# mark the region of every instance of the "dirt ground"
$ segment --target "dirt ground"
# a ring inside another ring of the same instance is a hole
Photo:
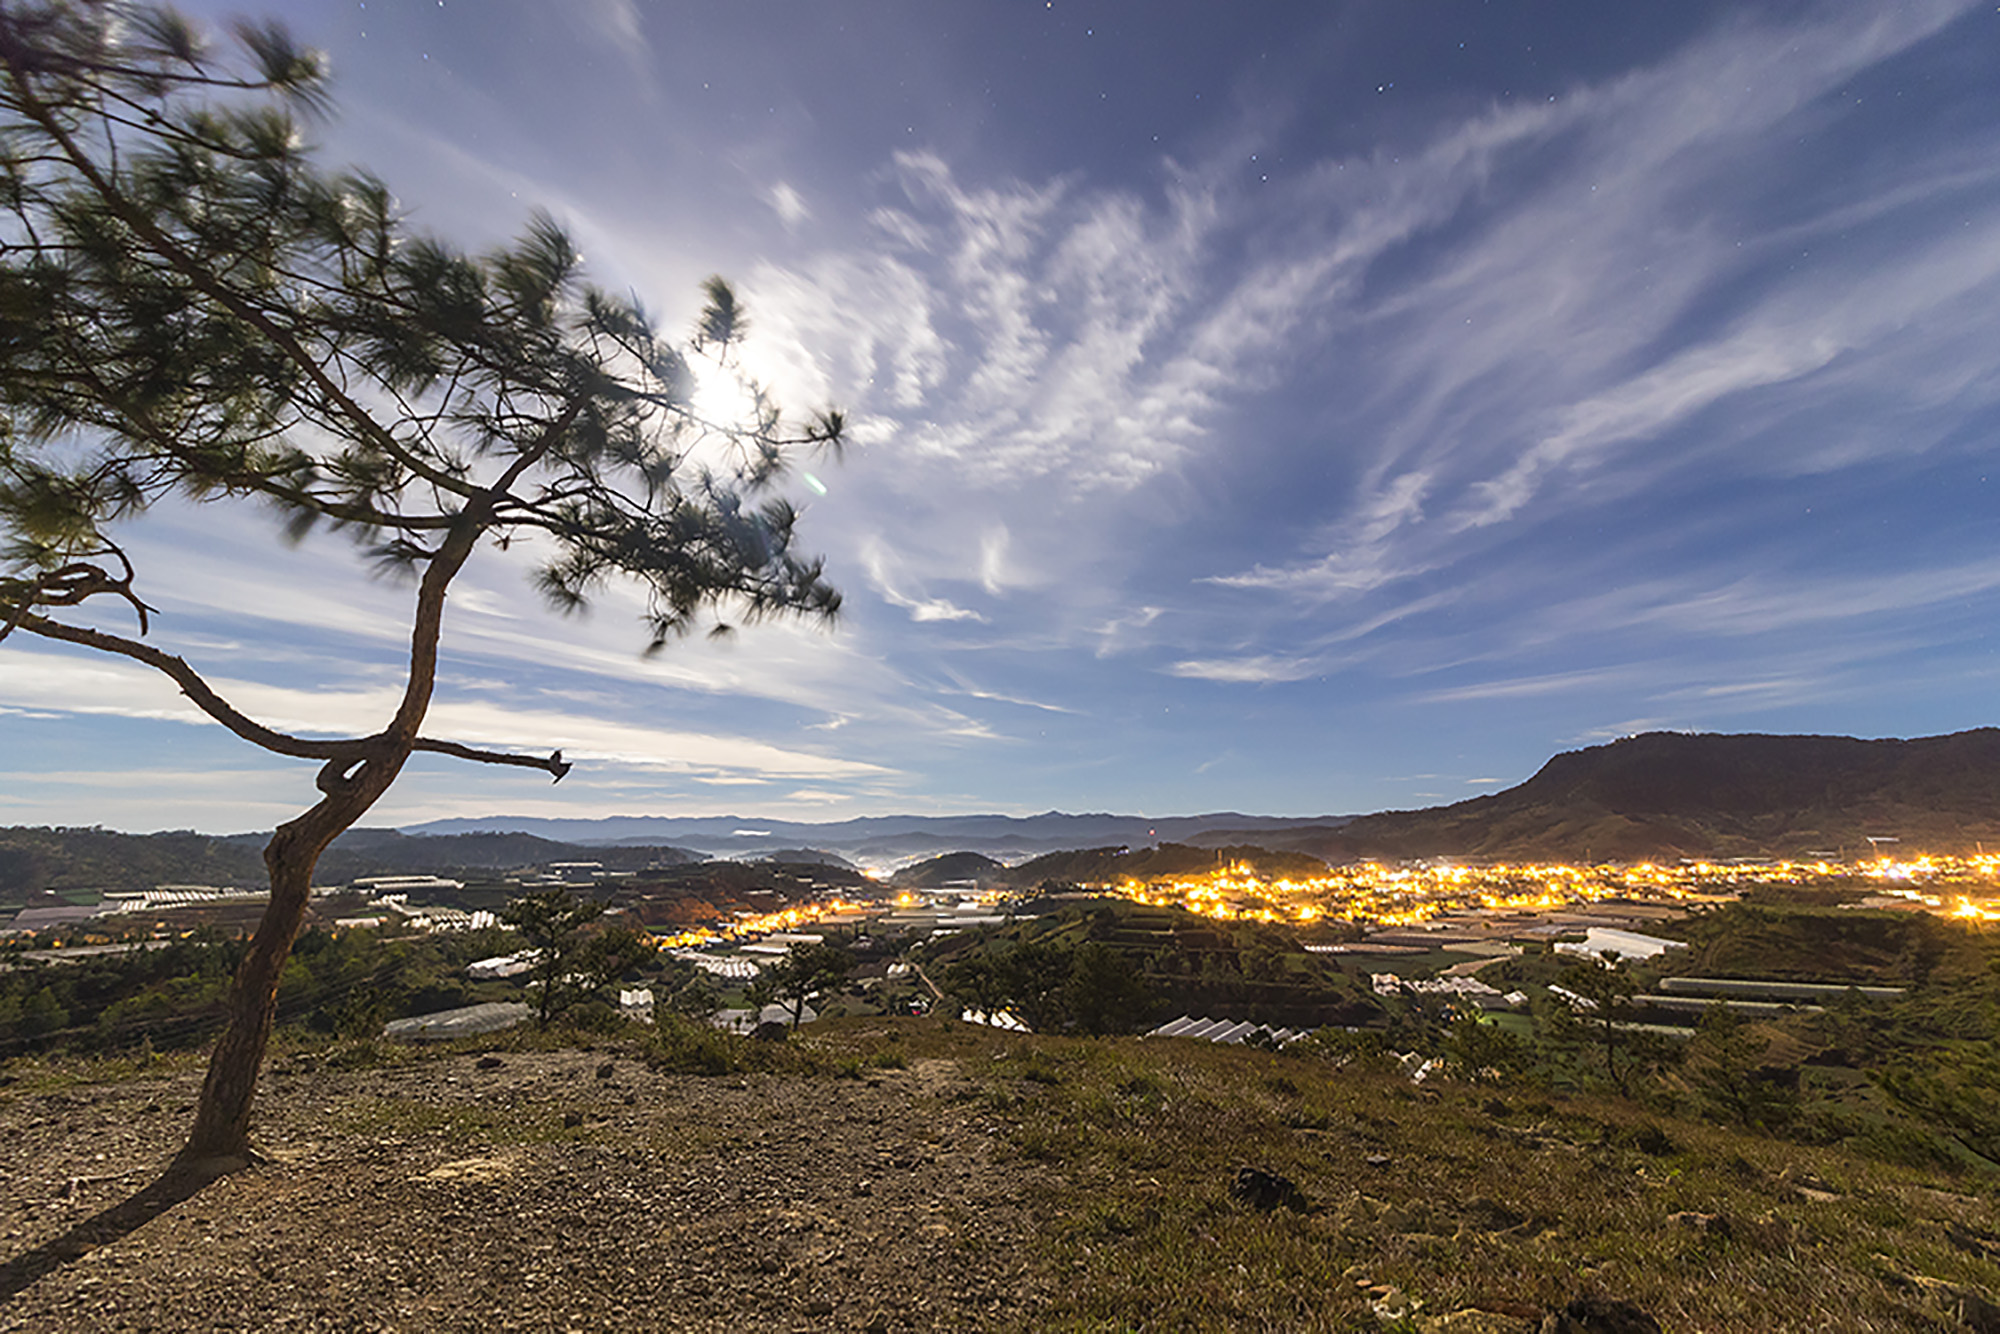
[[[866,1330],[997,1329],[1030,1326],[1049,1289],[1025,1258],[1034,1222],[1025,1199],[1030,1166],[1006,1154],[954,1058],[930,1058],[856,1079],[751,1073],[710,1078],[660,1073],[617,1051],[442,1053],[410,1064],[344,1071],[280,1062],[264,1081],[256,1139],[269,1161],[213,1183],[122,1236],[58,1265],[52,1258],[90,1218],[131,1199],[155,1178],[187,1126],[200,1075],[194,1066],[110,1083],[0,1089],[0,1331],[33,1330]]]

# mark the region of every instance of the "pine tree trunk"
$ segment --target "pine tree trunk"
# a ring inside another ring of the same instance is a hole
[[[409,753],[405,750],[365,761],[352,773],[323,783],[328,795],[307,813],[279,827],[264,852],[271,897],[231,986],[226,1027],[213,1050],[193,1126],[176,1162],[184,1169],[213,1173],[233,1170],[251,1161],[250,1124],[263,1059],[274,1022],[279,982],[308,908],[313,874],[322,851],[371,807],[393,781]]]
[[[185,1160],[249,1159],[249,1125],[262,1062],[273,1023],[279,981],[308,906],[313,859],[273,856],[279,840],[274,839],[269,859],[272,896],[230,990],[227,1025],[212,1054],[193,1128],[181,1156]]]
[[[331,796],[303,816],[280,827],[264,851],[271,896],[230,989],[225,1029],[212,1052],[193,1127],[178,1160],[184,1165],[226,1169],[250,1160],[250,1120],[263,1060],[273,1025],[279,981],[307,912],[316,860],[327,845],[364,812],[374,798],[358,804],[352,791],[345,800]]]

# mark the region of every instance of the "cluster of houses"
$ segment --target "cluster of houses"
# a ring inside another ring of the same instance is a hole
[[[1372,990],[1379,996],[1390,997],[1406,993],[1427,996],[1443,996],[1477,1005],[1483,1009],[1516,1009],[1528,1003],[1528,994],[1517,990],[1504,993],[1470,974],[1448,975],[1424,979],[1407,979],[1395,973],[1376,973],[1371,975]]]

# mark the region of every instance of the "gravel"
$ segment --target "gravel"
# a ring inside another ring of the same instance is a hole
[[[952,1058],[930,1059],[856,1079],[764,1074],[707,1078],[659,1073],[636,1060],[574,1049],[489,1056],[441,1052],[405,1065],[356,1070],[277,1065],[262,1086],[257,1141],[266,1161],[218,1181],[64,1265],[46,1259],[75,1226],[132,1197],[157,1177],[188,1123],[200,1075],[192,1069],[99,1084],[0,1093],[0,1330],[593,1330],[624,1326],[706,1330],[970,1330],[1030,1327],[1051,1289],[1029,1255],[1031,1166],[1006,1152]]]

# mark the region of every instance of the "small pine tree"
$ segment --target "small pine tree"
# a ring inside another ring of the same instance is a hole
[[[599,996],[620,976],[651,959],[656,950],[651,937],[626,923],[602,924],[605,906],[562,889],[551,889],[513,900],[500,913],[501,920],[516,929],[535,957],[529,975],[535,991],[537,1027],[546,1028],[552,1019],[570,1007]]]
[[[813,996],[839,988],[853,969],[854,959],[848,951],[831,943],[807,941],[794,945],[783,958],[762,970],[746,991],[752,1008],[760,1013],[765,1006],[775,1003],[783,1006],[788,1013],[789,1027],[795,1030],[802,1021],[805,1007]]]
[[[1619,1027],[1632,1019],[1632,999],[1638,987],[1628,968],[1616,954],[1607,950],[1601,958],[1580,960],[1563,973],[1562,985],[1589,1003],[1577,1016],[1580,1023],[1593,1034],[1599,1046],[1607,1078],[1623,1093],[1628,1093],[1632,1061],[1628,1058],[1629,1036]]]
[[[1710,1110],[1729,1122],[1767,1130],[1780,1130],[1792,1124],[1799,1115],[1801,1100],[1797,1067],[1772,1067],[1765,1059],[1770,1043],[1719,1000],[1705,1008],[1695,1036],[1683,1053],[1682,1070]]]
[[[1067,1023],[1083,1032],[1100,1035],[1132,1032],[1144,1020],[1156,1000],[1151,988],[1125,955],[1092,940],[1078,947],[1074,954],[1064,992]]]

